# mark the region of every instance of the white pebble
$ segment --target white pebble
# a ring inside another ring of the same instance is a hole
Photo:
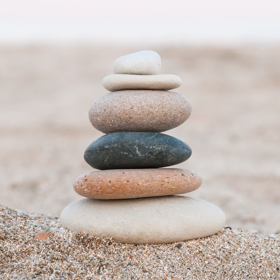
[[[159,54],[154,51],[146,50],[148,51],[141,51],[130,54],[120,57],[116,59],[113,65],[113,72],[116,74],[130,74],[147,75],[151,75],[158,74],[161,68],[161,59],[159,55]]]
[[[83,232],[97,236],[111,236],[117,241],[127,243],[167,243],[203,237],[214,234],[223,228],[225,221],[225,216],[222,210],[216,206],[206,201],[184,196],[167,196],[165,197],[146,198],[140,199],[114,200],[103,200],[83,199],[72,203],[63,210],[60,218],[63,225],[67,228],[75,232]]]

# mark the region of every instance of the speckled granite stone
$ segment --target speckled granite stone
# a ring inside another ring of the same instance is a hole
[[[145,51],[141,51],[126,55],[122,56],[115,60],[114,64],[113,65],[113,72],[116,74],[128,74],[147,75],[151,75],[158,74],[161,68],[161,59],[159,55],[159,54],[154,51],[147,50]]]
[[[62,225],[75,232],[84,232],[96,236],[111,236],[117,241],[127,243],[167,243],[203,237],[214,234],[222,229],[225,223],[225,216],[222,210],[218,207],[206,201],[194,198],[182,196],[167,196],[160,197],[119,200],[96,200],[88,198],[73,202],[62,211],[60,218]]]
[[[191,155],[191,149],[187,144],[176,138],[164,134],[148,132],[117,132],[105,135],[92,142],[86,150],[84,156],[87,163],[93,167],[99,169],[115,169],[152,168],[163,167],[178,164],[188,159]]]
[[[109,91],[116,91],[130,89],[141,89],[164,90],[169,90],[177,88],[181,86],[182,82],[181,78],[177,76],[172,74],[152,75],[139,75],[117,74],[107,75],[103,80],[102,83],[105,89]]]
[[[78,177],[74,183],[74,190],[79,194],[85,197],[97,199],[123,199],[158,196],[163,196],[177,194],[181,194],[193,191],[200,187],[202,180],[200,176],[197,173],[183,169],[169,168],[161,168],[157,169],[120,169],[99,171],[95,171]]]
[[[125,90],[106,94],[94,101],[89,110],[89,119],[93,126],[104,133],[110,133],[119,131],[158,132],[162,132],[177,127],[187,120],[191,113],[192,108],[188,99],[184,96],[175,92],[143,90]]]

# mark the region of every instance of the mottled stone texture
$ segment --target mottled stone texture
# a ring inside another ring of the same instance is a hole
[[[181,86],[182,82],[181,78],[173,74],[151,75],[139,75],[117,74],[113,74],[105,77],[102,81],[103,87],[109,91],[116,91],[130,89],[141,89],[164,90],[169,90],[177,88]]]
[[[119,131],[158,132],[162,132],[179,126],[187,120],[191,113],[192,108],[188,99],[184,96],[176,92],[143,90],[128,90],[124,91],[121,91],[109,93],[101,97],[94,101],[89,110],[89,117],[90,121],[95,128],[104,133],[110,133]]]
[[[62,211],[60,218],[62,225],[75,232],[82,232],[97,236],[111,236],[117,241],[127,243],[166,243],[208,236],[214,234],[223,228],[225,221],[225,216],[222,210],[218,207],[206,201],[189,197],[179,196],[167,196],[163,197],[144,198],[124,200],[96,200],[88,198],[73,202]]]
[[[79,194],[85,197],[97,199],[123,199],[158,196],[163,196],[190,192],[200,187],[202,180],[200,176],[195,172],[182,169],[168,168],[161,168],[157,169],[120,169],[99,171],[95,171],[78,177],[74,183],[74,190]]]
[[[158,74],[161,68],[161,58],[158,53],[154,51],[147,50],[145,51],[141,51],[126,55],[123,56],[116,59],[113,65],[113,72],[116,74],[128,74],[147,75],[151,75]]]
[[[164,134],[148,132],[118,132],[105,135],[92,142],[85,152],[84,157],[87,163],[93,167],[99,169],[115,169],[152,168],[163,167],[178,164],[188,159],[191,155],[191,149],[187,144],[176,138]]]

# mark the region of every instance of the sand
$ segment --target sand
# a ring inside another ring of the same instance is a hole
[[[35,214],[29,214],[0,206],[1,221],[0,242],[0,272],[2,279],[171,279],[175,280],[182,279],[280,279],[280,234],[268,236],[230,228],[226,228],[214,236],[176,243],[153,245],[138,245],[117,243],[110,238],[97,238],[82,234],[75,234],[62,227],[58,218]]]
[[[0,186],[1,192],[0,203],[13,209],[57,216],[66,205],[80,198],[73,190],[73,182],[79,175],[93,171],[83,160],[83,152],[91,142],[102,135],[91,126],[87,114],[92,102],[107,92],[101,85],[103,77],[112,73],[112,63],[119,56],[143,49],[153,49],[162,56],[162,73],[174,73],[182,78],[183,84],[176,91],[186,96],[192,102],[193,112],[189,119],[181,126],[165,133],[185,141],[193,150],[192,157],[186,162],[174,167],[193,170],[199,173],[203,179],[202,186],[190,195],[210,201],[223,209],[227,217],[226,225],[232,227],[213,237],[184,243],[182,249],[191,246],[189,251],[178,250],[170,245],[149,247],[152,252],[158,252],[159,256],[167,251],[174,254],[171,249],[183,252],[182,258],[172,275],[171,259],[166,255],[161,263],[157,258],[146,261],[166,277],[184,277],[200,269],[201,273],[206,273],[209,261],[209,273],[223,270],[237,279],[249,278],[246,273],[259,273],[259,279],[276,279],[276,254],[279,258],[280,206],[279,184],[280,180],[279,150],[280,134],[279,126],[280,112],[280,46],[206,47],[175,46],[166,47],[140,46],[99,46],[95,45],[57,46],[0,46]],[[18,278],[23,279],[20,269],[27,262],[26,269],[40,268],[40,262],[32,264],[27,252],[24,259],[17,253],[21,246],[31,246],[45,256],[41,270],[55,269],[49,254],[50,246],[59,246],[56,234],[65,236],[66,248],[70,243],[75,253],[64,262],[76,266],[76,258],[82,257],[85,247],[70,232],[52,231],[49,240],[35,242],[33,236],[35,232],[16,227],[13,233],[6,226],[0,230],[6,231],[9,237],[4,241],[10,249],[1,253],[10,254],[10,263],[1,261],[1,269],[6,271],[14,269],[14,273],[21,273]],[[100,255],[104,256],[102,252],[121,252],[120,245],[106,248],[108,240],[86,239],[89,246],[97,246]],[[103,271],[104,265],[117,266],[121,274],[124,270],[122,263],[126,264],[126,257],[118,259],[114,261],[102,261],[103,266],[98,270]],[[130,245],[122,245],[140,256],[140,250],[145,251],[145,246],[136,249]],[[207,261],[198,248],[213,255]],[[145,273],[133,266],[135,270],[126,269],[126,273]],[[94,249],[85,252],[85,260],[94,253]],[[225,247],[229,246],[233,251],[229,259]],[[43,219],[47,222],[58,224],[58,219]],[[217,254],[223,256],[220,261],[213,256]],[[26,216],[29,229],[32,219]],[[185,264],[190,264],[191,271],[187,272]],[[140,263],[145,271],[145,258]],[[10,223],[16,225],[15,215]],[[24,243],[25,238],[31,238],[29,243]],[[73,272],[66,264],[68,274]],[[36,226],[37,231],[46,230]],[[58,262],[58,266],[64,270],[63,265]],[[226,246],[226,240],[233,243]],[[232,264],[235,270],[229,269]]]

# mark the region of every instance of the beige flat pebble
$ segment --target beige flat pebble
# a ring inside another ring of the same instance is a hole
[[[163,91],[139,90],[129,90],[125,91],[113,92],[102,96],[93,102],[89,110],[89,117],[90,121],[95,128],[104,133],[108,133],[124,131],[137,132],[162,132],[179,126],[187,120],[191,113],[192,108],[188,99],[184,96],[178,93]]]
[[[164,90],[169,90],[177,88],[181,86],[182,82],[181,78],[177,76],[172,74],[152,75],[139,75],[117,74],[107,75],[103,80],[102,83],[105,89],[112,92],[113,91],[127,90],[132,89],[137,90],[141,89]]]
[[[163,197],[144,198],[125,200],[96,200],[88,198],[73,202],[62,211],[60,218],[62,224],[70,230],[78,233],[82,232],[101,237],[106,236],[111,236],[117,241],[125,243],[168,243],[208,236],[214,234],[223,228],[225,221],[225,216],[222,210],[216,206],[206,201],[184,196],[165,196]]]
[[[113,65],[113,72],[116,74],[127,74],[148,75],[153,75],[158,74],[161,68],[161,59],[159,55],[159,54],[154,51],[147,50],[145,51],[141,51],[130,54],[120,57],[116,59]]]
[[[198,174],[194,172],[182,169],[168,168],[161,168],[157,169],[120,169],[99,171],[95,171],[78,177],[74,183],[74,190],[82,196],[90,198],[101,199],[126,199],[143,197],[166,196],[166,195],[181,194],[193,191],[200,187],[202,180]]]

